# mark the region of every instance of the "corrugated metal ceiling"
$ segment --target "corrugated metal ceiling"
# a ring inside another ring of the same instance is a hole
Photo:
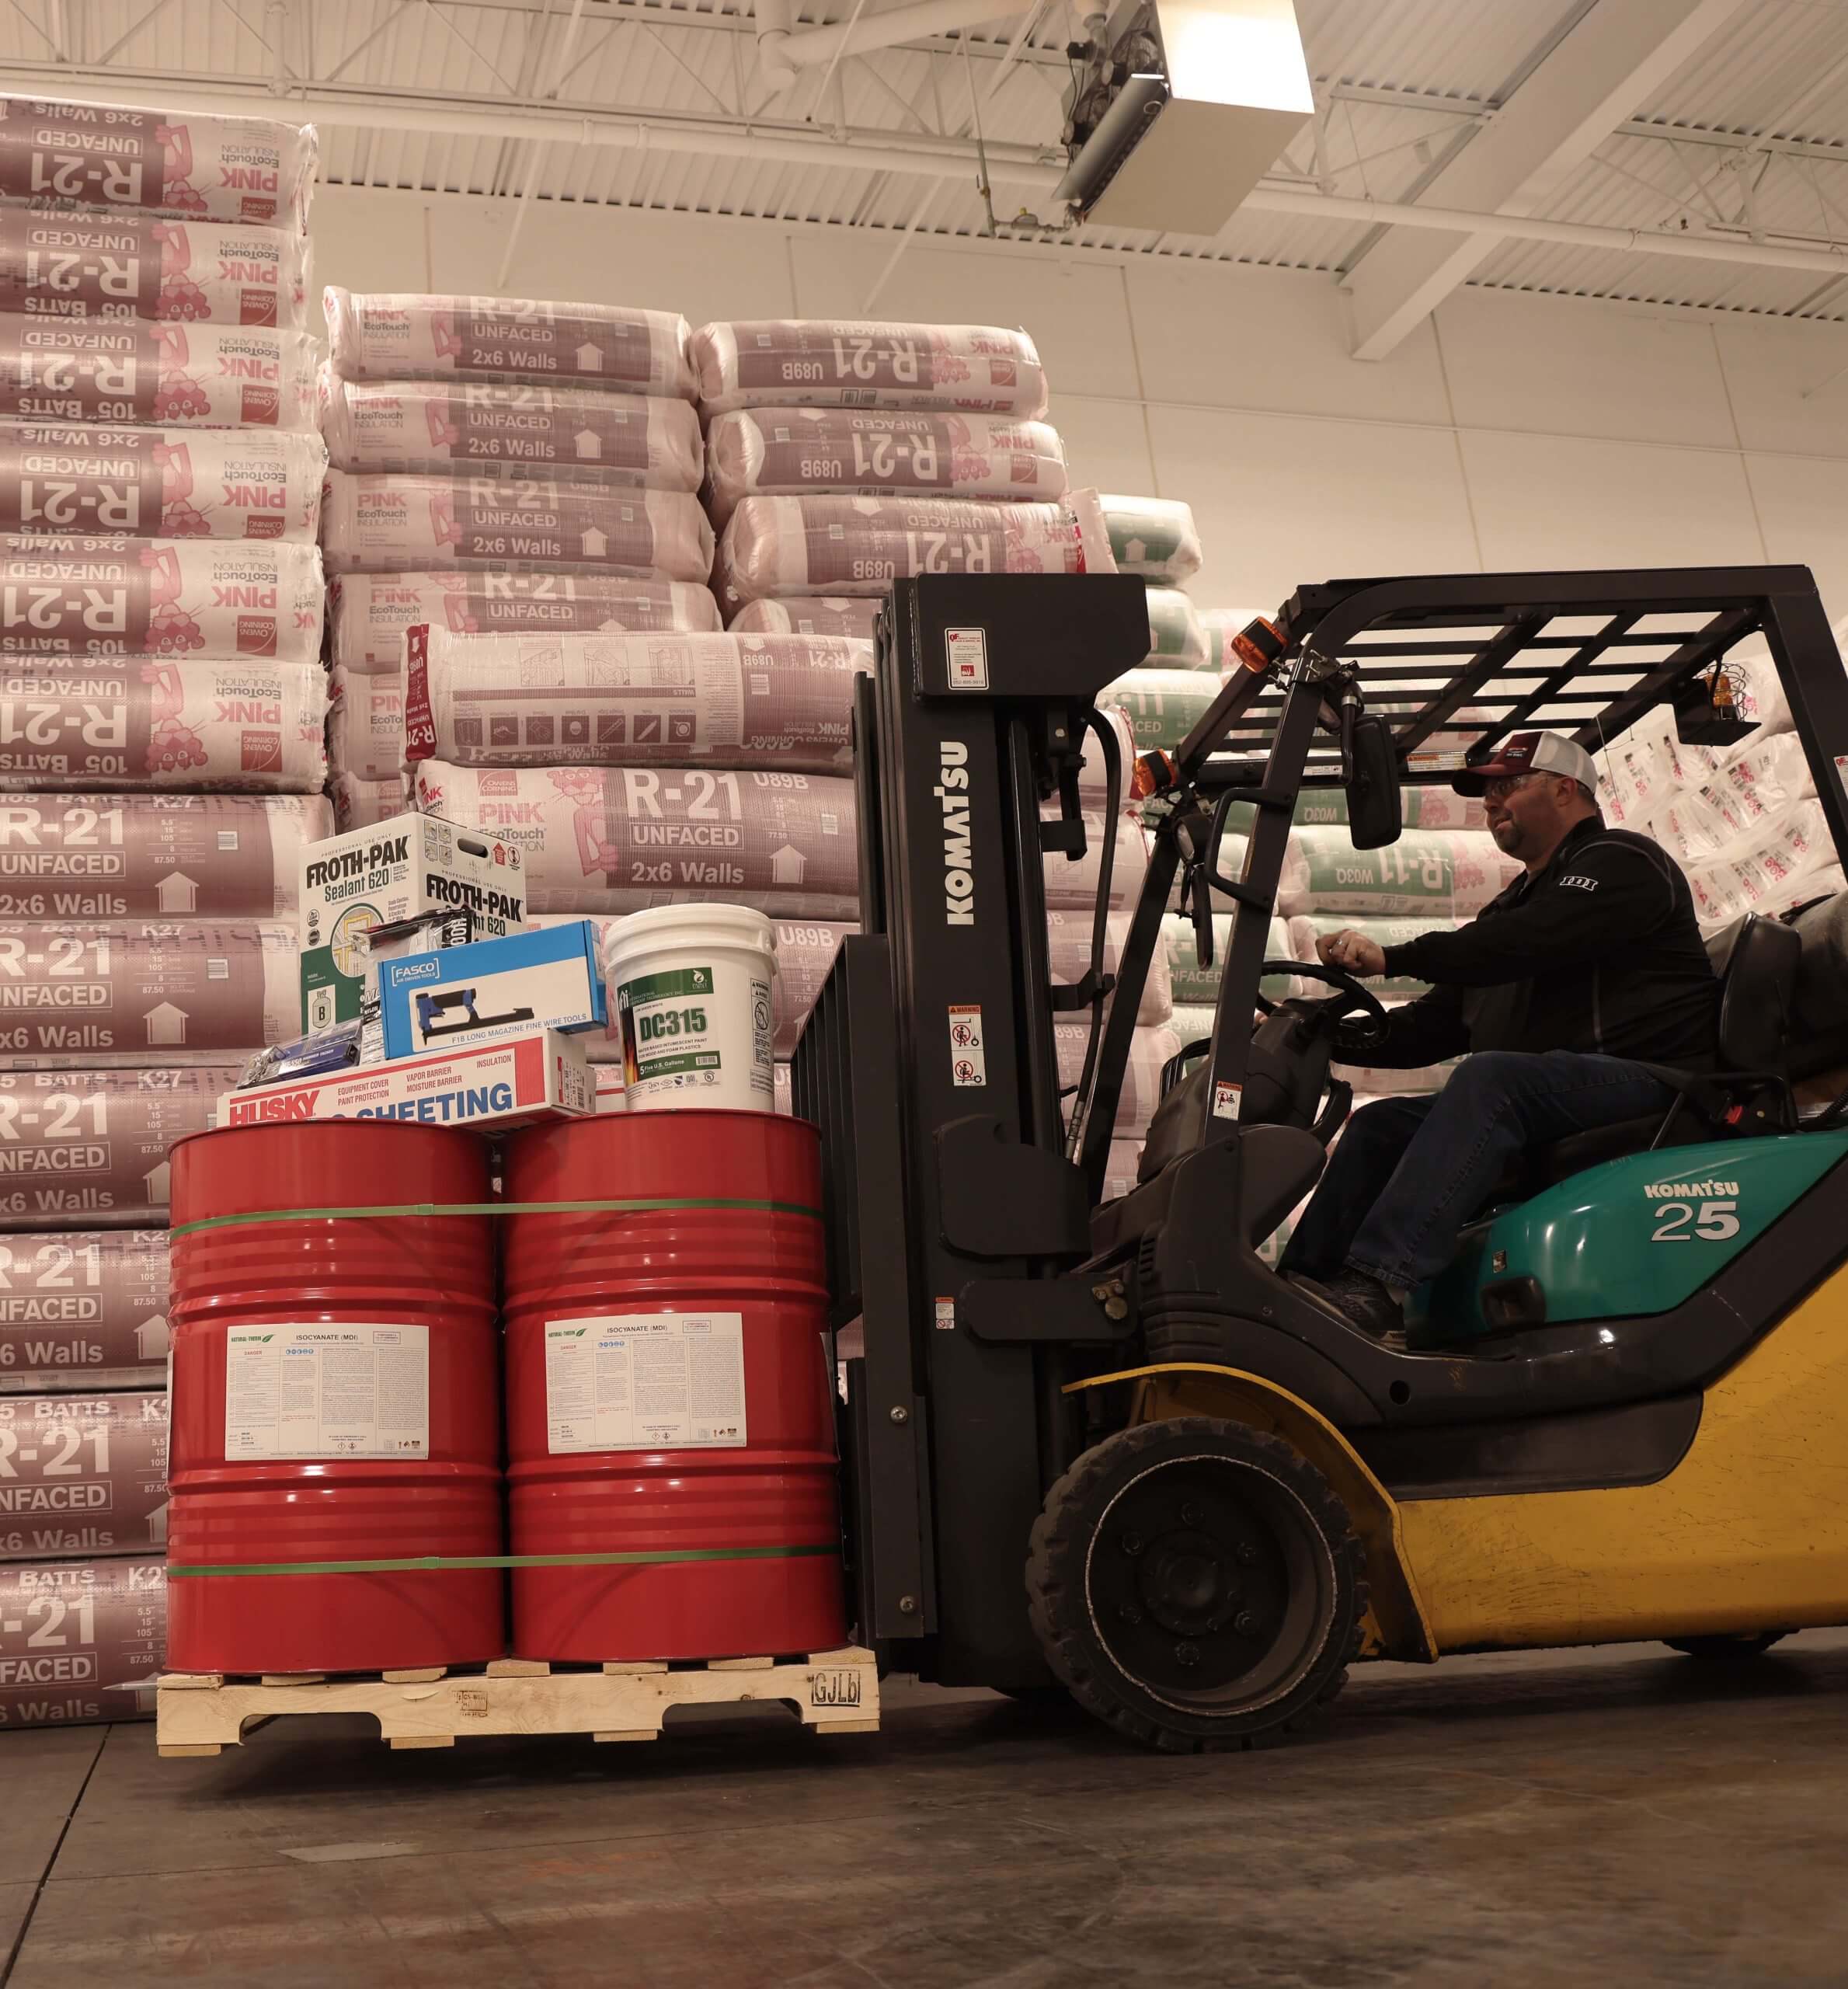
[[[763,83],[746,0],[21,0],[0,9],[0,80],[54,92],[61,73],[96,93],[116,78],[139,90],[221,87],[234,78],[284,103],[332,90],[377,107],[371,129],[323,121],[324,173],[332,182],[507,197],[718,213],[955,238],[981,233],[987,221],[970,169],[936,183],[905,172],[581,144],[566,131],[546,145],[480,129],[496,113],[530,108],[705,120],[727,134],[848,131],[862,139],[972,140],[972,92],[988,143],[1049,149],[1058,139],[1066,42],[1080,32],[1080,0],[1054,0],[955,39],[847,57],[828,79],[812,71],[779,95]],[[1843,253],[1848,280],[1848,5],[1843,0],[1753,0],[1563,182],[1542,218],[1640,231],[1684,230],[1736,241],[1759,237]],[[1387,201],[1417,200],[1439,168],[1591,3],[1589,0],[1298,0],[1297,11],[1321,108],[1318,142],[1306,133],[1272,169],[1272,183]],[[1477,284],[1773,315],[1848,319],[1848,282],[1829,275],[1509,239],[1473,273]],[[1345,270],[1376,231],[1322,216],[1243,211],[1213,239],[1082,229],[1060,238],[1094,250]],[[403,129],[404,107],[447,106],[470,131]],[[995,205],[1004,227],[1018,211],[1018,191],[995,175]],[[853,0],[806,6],[809,21],[847,19]]]

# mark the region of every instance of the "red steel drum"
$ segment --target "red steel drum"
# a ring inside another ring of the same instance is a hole
[[[721,1556],[744,1548],[799,1552],[647,1565],[514,1569],[513,1651],[523,1658],[592,1662],[811,1653],[840,1647],[845,1638],[831,1378],[823,1343],[826,1298],[818,1132],[809,1124],[766,1113],[689,1109],[613,1115],[527,1128],[506,1142],[506,1193],[515,1204],[648,1198],[689,1204],[641,1211],[510,1216],[503,1241],[511,1533],[515,1555],[650,1552]]]
[[[305,1217],[179,1231],[200,1219],[260,1210],[485,1202],[489,1197],[486,1145],[474,1133],[396,1121],[359,1120],[233,1127],[192,1136],[172,1149],[172,1418],[169,1554],[175,1569],[499,1555],[503,1552],[492,1224],[485,1217]],[[359,1671],[479,1662],[505,1653],[503,1576],[492,1569],[174,1577],[170,1583],[169,1667],[176,1671]]]

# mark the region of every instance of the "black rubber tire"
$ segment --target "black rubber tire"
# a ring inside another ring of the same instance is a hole
[[[1223,1419],[1191,1415],[1119,1431],[1083,1454],[1053,1487],[1033,1528],[1025,1576],[1030,1618],[1047,1663],[1080,1705],[1120,1733],[1147,1747],[1174,1752],[1235,1750],[1272,1743],[1314,1723],[1338,1692],[1359,1647],[1368,1598],[1363,1555],[1345,1508],[1321,1473],[1285,1440]],[[1296,1546],[1314,1573],[1316,1592],[1301,1660],[1289,1659],[1283,1677],[1271,1681],[1254,1702],[1187,1706],[1132,1674],[1098,1625],[1091,1604],[1089,1574],[1093,1548],[1119,1498],[1164,1465],[1183,1465],[1205,1459],[1251,1474],[1251,1493],[1296,1528]]]
[[[1704,1635],[1664,1640],[1668,1648],[1681,1654],[1703,1660],[1738,1661],[1756,1658],[1791,1633],[1788,1631],[1780,1630],[1756,1633],[1742,1633],[1736,1635]]]

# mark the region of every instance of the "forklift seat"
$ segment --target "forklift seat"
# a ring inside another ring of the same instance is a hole
[[[1759,914],[1749,914],[1710,940],[1708,949],[1722,988],[1717,1033],[1719,1063],[1714,1083],[1723,1090],[1727,1073],[1782,1077],[1789,1060],[1794,997],[1802,944],[1795,929]],[[1498,1193],[1497,1200],[1529,1195],[1601,1162],[1651,1148],[1695,1143],[1714,1137],[1699,1114],[1678,1102],[1668,1115],[1652,1114],[1581,1132],[1526,1155]],[[1738,1134],[1782,1128],[1756,1120],[1740,1123]]]

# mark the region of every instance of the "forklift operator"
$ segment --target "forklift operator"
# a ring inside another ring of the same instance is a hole
[[[1524,731],[1453,782],[1457,792],[1485,798],[1488,826],[1500,849],[1523,862],[1525,872],[1469,925],[1386,948],[1349,929],[1318,941],[1321,960],[1363,977],[1391,974],[1429,981],[1431,991],[1394,1012],[1383,1046],[1363,1053],[1369,1065],[1411,1069],[1468,1053],[1444,1088],[1430,1096],[1384,1099],[1354,1113],[1282,1256],[1282,1269],[1369,1334],[1396,1343],[1406,1294],[1449,1263],[1463,1227],[1488,1204],[1505,1168],[1525,1148],[1668,1109],[1676,1094],[1649,1065],[1699,1072],[1715,1066],[1719,990],[1683,873],[1649,838],[1605,826],[1595,797],[1596,766],[1585,750],[1555,733]]]

